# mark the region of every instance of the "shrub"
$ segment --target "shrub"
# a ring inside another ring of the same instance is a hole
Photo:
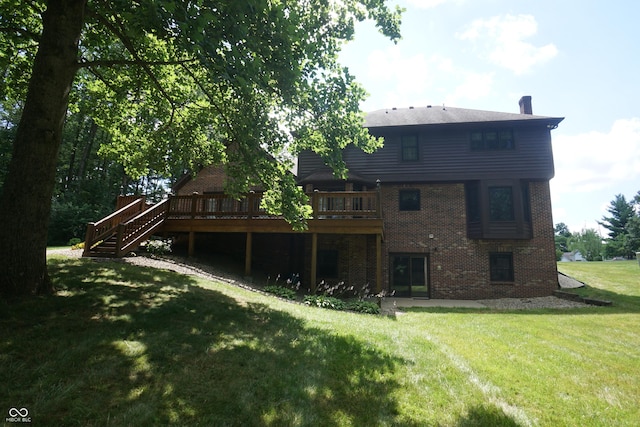
[[[372,314],[380,314],[380,308],[378,304],[366,301],[358,300],[347,303],[346,309],[349,310],[361,313]]]
[[[296,297],[296,292],[291,289],[276,285],[268,285],[270,286],[265,286],[264,290],[269,293],[271,293],[277,296],[285,299],[294,300]]]
[[[75,237],[69,240],[67,244],[69,246],[73,246],[77,245],[83,241],[79,238]]]
[[[327,308],[337,310],[344,310],[346,307],[346,303],[338,298],[322,295],[308,295],[304,297],[304,303],[310,306],[314,306],[323,308]]]
[[[154,255],[163,255],[167,253],[171,253],[171,240],[151,240],[147,242],[146,247],[147,252]]]

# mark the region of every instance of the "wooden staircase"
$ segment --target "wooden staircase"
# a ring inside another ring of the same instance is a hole
[[[167,214],[167,199],[151,207],[147,208],[144,197],[139,197],[118,209],[110,215],[95,223],[88,223],[84,246],[83,257],[121,257],[134,250],[162,226]]]

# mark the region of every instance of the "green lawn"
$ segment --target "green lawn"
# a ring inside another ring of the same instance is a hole
[[[228,285],[179,275],[173,272],[135,267],[122,263],[50,258],[50,269],[58,290],[58,295],[0,304],[0,402],[5,418],[9,408],[27,408],[34,425],[131,426],[175,425],[180,426],[501,426],[637,426],[640,419],[640,273],[637,262],[563,264],[558,268],[592,285],[581,294],[613,300],[614,306],[578,309],[500,312],[488,310],[417,309],[392,317],[330,311],[287,302]]]

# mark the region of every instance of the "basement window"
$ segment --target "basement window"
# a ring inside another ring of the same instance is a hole
[[[513,254],[511,252],[507,253],[490,253],[490,278],[491,282],[514,282]]]

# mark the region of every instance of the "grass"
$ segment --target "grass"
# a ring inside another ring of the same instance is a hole
[[[636,263],[591,263],[560,265],[560,269],[591,285],[582,294],[613,300],[614,306],[577,309],[500,312],[489,310],[449,309],[414,309],[393,318],[332,311],[287,302],[220,283],[180,275],[170,271],[136,267],[124,263],[50,258],[50,271],[59,291],[55,296],[0,303],[0,412],[13,407],[27,407],[35,425],[130,426],[178,425],[183,426],[517,426],[635,426],[640,418],[640,381],[640,269]]]

